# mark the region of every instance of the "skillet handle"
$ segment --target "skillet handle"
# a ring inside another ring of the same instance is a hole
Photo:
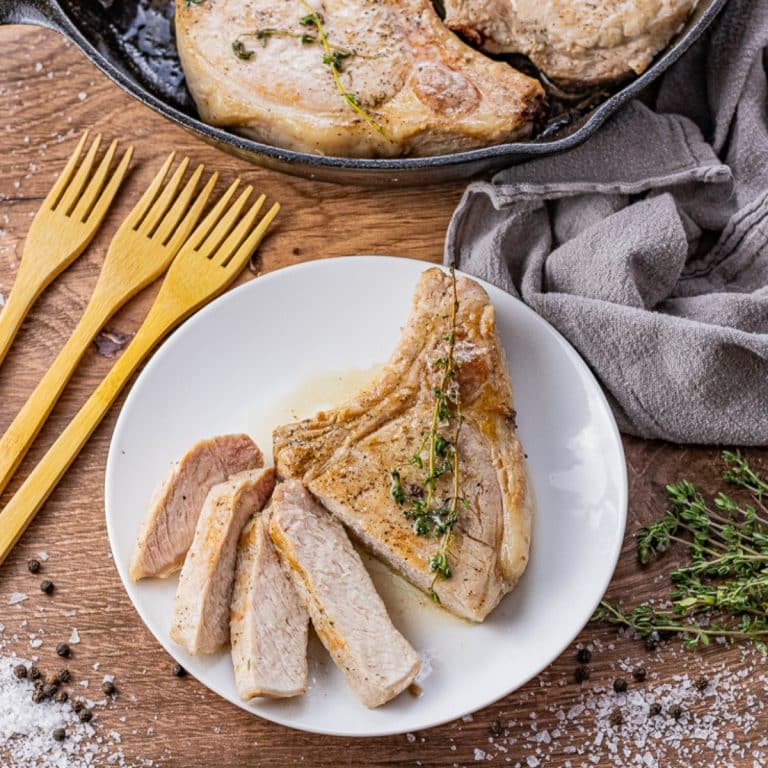
[[[66,30],[65,17],[55,0],[0,0],[0,25],[7,24],[28,24],[46,27],[60,32],[64,35]]]

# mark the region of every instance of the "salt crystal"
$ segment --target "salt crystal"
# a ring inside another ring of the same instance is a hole
[[[474,718],[472,714],[469,714],[462,717],[462,721],[466,723],[473,722]]]
[[[78,98],[80,101],[84,101],[87,97],[87,93],[83,91],[82,91],[78,93]]]
[[[408,742],[412,743],[416,741],[416,737],[415,734],[409,732],[406,735]]]
[[[527,765],[531,768],[535,768],[540,765],[540,760],[533,755],[529,755],[526,760]]]
[[[40,551],[42,552],[38,552],[38,557],[40,560],[44,562],[49,560],[49,554],[44,551]]]
[[[79,633],[77,629],[73,627],[70,635],[68,640],[69,644],[80,644],[80,637]]]
[[[474,748],[474,761],[483,761],[487,758],[487,753],[481,749],[477,748]]]
[[[26,593],[18,592],[13,592],[8,602],[8,605],[15,605],[20,603],[28,599],[28,595]]]
[[[30,648],[31,647],[35,649],[40,648],[43,644],[43,640],[38,638],[34,638],[29,641]]]

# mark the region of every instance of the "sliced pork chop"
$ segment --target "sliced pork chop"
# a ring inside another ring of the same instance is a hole
[[[275,480],[274,468],[244,471],[213,487],[207,496],[197,523],[192,543],[184,561],[177,589],[170,637],[193,654],[215,652],[226,644],[229,638],[229,609],[234,581],[237,544],[242,530],[249,517],[260,510],[271,495]]]
[[[493,53],[519,53],[527,55],[542,72],[563,87],[581,87],[598,85],[643,72],[657,54],[666,47],[681,27],[698,0],[546,0],[445,0],[446,25]]]
[[[430,428],[435,402],[433,388],[439,386],[443,370],[437,360],[445,359],[453,301],[451,277],[438,268],[424,272],[415,289],[412,311],[392,358],[372,384],[343,406],[274,431],[273,452],[280,478],[300,478],[317,499],[349,528],[360,542],[416,586],[429,592],[434,576],[428,562],[440,547],[439,537],[418,535],[393,497],[390,470],[399,467],[405,488],[422,485],[424,472],[410,462]],[[459,433],[460,493],[468,502],[459,506],[458,516],[448,554],[453,576],[436,582],[435,589],[443,606],[459,616],[481,622],[518,580],[527,565],[530,541],[531,509],[524,452],[516,435],[512,388],[505,355],[496,333],[495,312],[484,289],[468,278],[457,278],[458,302],[455,356],[463,422]],[[437,498],[452,497],[450,472],[438,480]]]
[[[320,507],[298,480],[279,484],[273,496],[269,525],[269,533],[283,560],[289,567],[296,589],[307,607],[315,630],[354,692],[367,707],[377,707],[395,697],[412,682],[420,667],[420,657],[394,626],[360,558],[348,538],[341,524]]]
[[[320,154],[361,157],[440,154],[514,140],[530,134],[543,106],[544,92],[539,82],[470,48],[444,27],[429,0],[311,0],[323,19],[324,32],[337,58],[339,80],[349,99],[342,94],[333,76],[332,60],[319,43],[318,29],[305,23],[309,8],[300,0],[276,3],[269,0],[207,0],[176,4],[176,41],[187,84],[203,120],[281,147]],[[366,121],[366,116],[383,127],[386,137]],[[233,51],[233,43],[239,47],[240,59]],[[354,110],[350,98],[364,113]]]
[[[240,537],[230,618],[231,643],[236,685],[240,697],[245,700],[260,696],[280,698],[300,695],[306,691],[308,674],[307,645],[309,616],[295,589],[286,569],[282,565],[267,532],[266,513],[250,520]]]
[[[130,563],[130,576],[135,581],[147,577],[167,577],[179,569],[190,546],[205,498],[212,487],[238,472],[263,466],[262,453],[251,438],[243,434],[232,434],[202,440],[190,448],[174,467],[169,476],[153,497],[139,531],[137,542]]]

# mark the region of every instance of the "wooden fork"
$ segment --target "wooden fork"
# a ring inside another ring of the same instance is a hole
[[[189,163],[185,157],[161,192],[161,188],[174,160],[173,152],[112,239],[93,294],[78,325],[43,378],[0,440],[0,493],[4,489],[48,417],[92,340],[108,320],[121,306],[164,272],[198,221],[218,178],[215,173],[191,205],[204,169],[199,165],[183,189],[179,190]]]
[[[46,287],[83,252],[95,235],[117,192],[128,168],[134,148],[129,146],[107,184],[108,173],[117,148],[117,141],[113,141],[92,177],[89,179],[101,141],[101,136],[97,134],[80,167],[75,170],[88,136],[88,130],[82,136],[74,152],[35,216],[25,242],[23,253],[13,288],[0,315],[0,362],[1,364],[28,311]]]
[[[146,319],[109,373],[25,481],[0,514],[0,565],[20,537],[107,412],[131,376],[165,335],[183,320],[224,290],[240,273],[279,210],[276,202],[257,224],[257,219],[265,198],[262,194],[245,214],[241,216],[253,188],[247,187],[230,207],[230,202],[239,184],[236,180],[185,243],[172,263]]]

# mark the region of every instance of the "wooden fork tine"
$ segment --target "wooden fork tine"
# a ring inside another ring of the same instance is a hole
[[[201,163],[158,230],[157,235],[161,244],[167,242],[167,247],[171,252],[176,252],[186,240],[198,222],[218,180],[218,173],[213,174],[187,211],[189,203],[196,189],[205,167]],[[184,216],[180,223],[177,222]]]
[[[106,186],[101,193],[88,214],[86,221],[98,225],[105,216],[117,192],[130,164],[133,154],[134,149],[131,144],[126,150],[119,164],[115,170]]]
[[[199,249],[205,239],[217,222],[234,194],[240,183],[240,179],[236,179],[224,193],[214,207],[197,227],[189,239],[189,245],[194,249]]]
[[[266,196],[262,194],[258,198],[244,215],[240,219],[235,227],[218,248],[215,254],[215,260],[223,265],[227,263],[232,256],[246,237],[259,211],[263,205]]]
[[[168,181],[159,196],[150,208],[140,226],[138,231],[149,236],[154,230],[172,204],[188,167],[190,161],[188,157],[184,157],[174,173]]]
[[[161,168],[154,178],[150,185],[129,214],[124,221],[122,226],[128,226],[134,229],[140,224],[144,216],[154,201],[163,182],[175,158],[175,152],[171,152]]]
[[[250,258],[262,239],[266,231],[280,210],[280,203],[274,203],[255,228],[232,256],[224,265],[228,270],[238,273],[243,269],[246,263]],[[248,213],[254,212],[254,216],[259,212],[264,200],[263,194]]]
[[[205,257],[210,257],[220,246],[227,236],[234,223],[239,216],[246,204],[253,190],[252,186],[248,185],[243,191],[238,198],[230,207],[201,245],[197,250]]]
[[[62,171],[45,199],[43,207],[53,210],[60,199],[74,173],[78,161],[90,132],[86,129],[83,133],[81,138],[77,146],[70,156],[65,167]]]
[[[113,140],[103,158],[92,178],[91,178],[77,203],[72,213],[72,217],[79,221],[84,221],[88,212],[99,194],[105,182],[106,176],[116,151],[118,144],[118,140]]]
[[[73,178],[68,185],[61,199],[57,205],[55,210],[65,215],[69,215],[73,209],[82,192],[85,187],[94,164],[98,150],[100,146],[102,137],[101,134],[97,134],[94,139],[85,157]]]

